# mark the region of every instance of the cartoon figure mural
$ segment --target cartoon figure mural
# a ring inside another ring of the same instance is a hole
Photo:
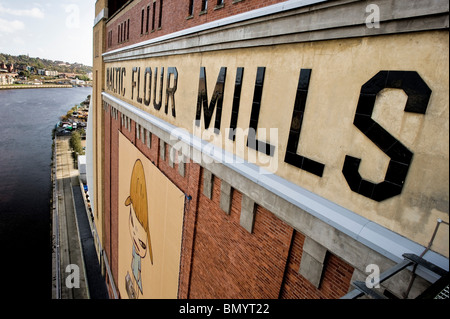
[[[136,299],[143,294],[143,286],[141,263],[142,259],[146,257],[148,252],[151,263],[153,266],[153,255],[150,235],[148,215],[147,189],[146,185],[144,169],[142,162],[138,159],[135,163],[132,171],[130,185],[130,192],[128,197],[125,202],[125,206],[129,207],[129,218],[128,223],[132,244],[132,251],[131,274],[128,271],[125,279],[127,294],[130,299]]]
[[[112,203],[117,206],[117,216],[112,208],[111,221],[111,229],[117,232],[112,235],[111,246],[112,256],[111,263],[117,263],[117,276],[115,282],[120,298],[128,299],[152,299],[177,298],[179,283],[179,277],[183,222],[185,207],[185,194],[169,179],[137,148],[124,135],[120,134],[119,141],[117,195],[111,198]]]

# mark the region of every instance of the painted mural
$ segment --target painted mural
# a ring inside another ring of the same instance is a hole
[[[184,204],[184,194],[168,179],[130,142],[122,135],[120,135],[119,144],[121,151],[119,155],[119,288],[121,298],[136,299],[159,298],[177,298],[178,284]]]

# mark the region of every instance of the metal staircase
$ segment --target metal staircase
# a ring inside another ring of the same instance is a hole
[[[442,277],[416,298],[433,298],[433,291],[436,291],[435,296],[443,290],[448,284],[449,277],[447,271],[414,254],[408,254],[406,253],[401,256],[405,259],[404,260],[381,274],[378,281],[373,283],[373,286],[380,284],[409,266],[414,266],[414,270],[419,265],[441,276]],[[351,284],[356,288],[344,296],[340,299],[355,299],[364,295],[369,296],[374,299],[390,299],[376,290],[367,286],[365,282],[361,281],[355,281]]]
[[[449,272],[433,264],[422,258],[431,247],[435,238],[437,232],[440,225],[443,224],[449,225],[449,223],[439,218],[428,245],[420,256],[409,253],[402,254],[404,260],[381,274],[377,282],[372,283],[371,286],[376,286],[408,267],[413,265],[412,276],[404,297],[408,298],[409,293],[416,275],[415,273],[417,266],[421,266],[431,271],[440,276],[440,278],[417,297],[415,299],[449,299]],[[356,281],[351,284],[356,288],[339,299],[355,299],[364,295],[369,296],[374,299],[391,299],[387,296],[382,294],[376,290],[367,286],[365,282],[360,281]]]

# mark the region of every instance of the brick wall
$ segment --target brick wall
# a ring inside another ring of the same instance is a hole
[[[155,29],[152,31],[153,4],[153,0],[134,0],[138,3],[131,3],[120,15],[108,22],[105,41],[107,41],[106,47],[106,51],[110,51],[147,40],[151,39],[220,19],[274,4],[286,1],[288,0],[224,0],[224,6],[216,6],[217,1],[213,0],[208,0],[208,8],[204,14],[201,10],[202,1],[198,0],[194,0],[194,11],[193,15],[189,16],[189,0],[163,0],[161,25],[158,29],[160,0],[156,0],[155,13]],[[149,32],[146,31],[147,15],[147,6],[150,6],[149,17]],[[144,21],[143,32],[141,35],[141,28],[142,10],[144,10]],[[121,41],[119,31],[123,32]],[[108,42],[108,36],[112,38]]]
[[[251,233],[240,225],[241,204],[243,195],[232,189],[230,214],[226,214],[220,207],[221,186],[222,180],[213,176],[211,200],[203,194],[203,179],[205,170],[199,165],[191,161],[185,164],[182,175],[177,164],[169,161],[170,147],[165,143],[165,159],[161,158],[161,142],[156,135],[151,134],[150,148],[147,142],[148,134],[141,128],[136,132],[136,122],[126,120],[119,111],[116,120],[112,111],[107,108],[105,115],[105,145],[105,162],[105,207],[110,210],[105,212],[105,241],[104,246],[114,277],[118,275],[118,223],[118,180],[119,132],[121,132],[179,188],[191,199],[186,201],[180,262],[179,298],[271,298],[338,298],[347,293],[352,275],[354,269],[338,257],[328,253],[324,263],[324,269],[321,283],[318,289],[301,275],[299,271],[305,237],[264,208],[256,204],[254,226]]]
[[[212,200],[208,199],[203,193],[203,186],[201,186],[197,217],[196,232],[190,291],[189,298],[277,298],[283,275],[289,249],[292,229],[261,207],[256,207],[256,217],[252,235],[240,225],[240,214],[242,195],[236,191],[232,192],[231,212],[229,216],[219,208],[220,195],[220,182],[219,178],[214,178]]]
[[[325,262],[323,277],[320,287],[318,289],[302,276],[298,272],[302,255],[302,249],[305,237],[302,233],[295,232],[293,239],[289,260],[285,276],[285,281],[279,298],[294,299],[338,299],[347,293],[352,275],[354,269],[339,258],[333,255],[328,252]]]
[[[114,258],[110,261],[110,265],[112,268],[113,277],[118,278],[118,262],[117,258],[118,250],[118,236],[113,234],[118,234],[118,202],[117,200],[119,192],[119,185],[118,181],[119,167],[118,159],[119,153],[119,144],[118,146],[119,132],[121,128],[120,112],[118,116],[111,119],[111,130],[110,134],[111,138],[111,171],[110,169],[111,177],[111,186],[109,190],[105,190],[105,193],[110,192],[111,194],[111,225],[110,227],[112,236],[110,236],[111,248],[110,252]],[[105,215],[107,215],[108,211],[105,211]],[[107,158],[106,153],[104,158]]]

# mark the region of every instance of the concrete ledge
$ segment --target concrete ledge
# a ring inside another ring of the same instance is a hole
[[[140,125],[137,124],[135,127],[136,133],[136,138],[137,140],[141,140],[141,129]]]
[[[212,175],[211,171],[204,169],[203,172],[203,193],[208,199],[212,199],[212,192],[213,180],[214,176]]]
[[[300,266],[299,273],[304,277],[312,284],[317,288],[319,288],[322,276],[324,265],[320,262],[313,258],[312,256],[305,252],[303,252]]]
[[[183,178],[185,175],[185,162],[184,155],[182,153],[178,153],[178,172]]]
[[[231,202],[231,191],[232,193],[231,185],[226,182],[222,180],[221,183],[221,192],[220,203],[220,207],[225,213],[229,215],[230,214]]]
[[[302,275],[316,287],[319,288],[321,282],[324,266],[325,258],[327,253],[327,249],[318,243],[313,240],[309,237],[306,237],[303,247],[303,250],[299,272]]]
[[[322,263],[324,262],[326,256],[327,250],[327,249],[309,237],[306,237],[305,240],[303,247],[303,251],[308,253],[313,258]]]
[[[150,131],[144,129],[146,133],[145,134],[146,144],[148,148],[151,148],[152,143],[151,145],[151,143],[152,135]]]
[[[241,208],[240,221],[240,225],[246,229],[250,234],[251,232],[252,234],[255,217],[255,203],[250,197],[243,195],[242,197]]]
[[[174,168],[175,156],[176,156],[175,153],[175,149],[173,147],[169,146],[169,159],[168,157],[169,166],[172,168]]]
[[[166,146],[165,148],[166,143],[164,141],[160,141],[160,156],[161,160],[165,161],[166,153]]]
[[[105,8],[101,10],[99,14],[95,17],[94,22],[94,28],[101,20],[106,19],[108,19],[108,8]]]
[[[145,128],[139,125],[140,129],[140,138],[143,144],[144,142],[145,144]]]

